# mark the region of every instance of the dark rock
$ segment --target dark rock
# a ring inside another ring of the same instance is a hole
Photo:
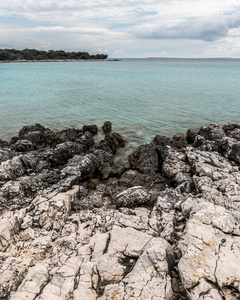
[[[168,138],[165,136],[156,135],[152,142],[150,144],[154,146],[155,148],[160,149],[163,147],[168,146],[170,146],[176,149],[180,149],[186,147],[187,145],[187,143],[185,137],[184,138],[184,139],[179,138],[179,134],[177,134],[175,139],[172,139]]]
[[[226,123],[222,128],[227,136],[229,136],[230,133],[236,129],[240,129],[240,124],[229,122],[230,123]]]
[[[112,123],[110,121],[106,121],[102,127],[103,132],[106,133],[110,133],[112,129]]]
[[[98,133],[98,129],[97,125],[85,125],[82,127],[83,133],[88,132],[89,132],[93,134],[97,134]]]
[[[89,150],[94,144],[94,140],[91,133],[89,132],[87,132],[81,136],[78,140],[78,144],[79,143],[83,146],[85,150]]]
[[[41,131],[32,131],[30,132],[29,132],[23,135],[23,137],[25,140],[29,140],[30,141],[34,144],[38,144],[40,143],[42,138],[42,134]]]
[[[78,140],[82,137],[83,133],[82,130],[77,129],[73,128],[69,128],[67,129],[66,129],[59,131],[56,132],[55,135],[54,141],[58,144],[69,141],[76,142],[80,142],[80,140]]]
[[[113,166],[112,172],[112,176],[116,176],[120,177],[124,172],[130,169],[130,164],[128,158],[125,157],[121,159]]]
[[[10,143],[11,144],[15,144],[19,139],[19,137],[15,136],[11,138]]]
[[[0,148],[7,147],[10,145],[9,142],[5,141],[1,139],[0,140]]]
[[[112,168],[109,163],[102,163],[100,167],[98,169],[100,177],[104,180],[108,178],[109,178],[112,173]]]
[[[125,138],[118,133],[113,133],[112,136],[115,140],[116,138],[117,144],[118,142],[118,147],[125,147],[126,143],[127,142]]]
[[[129,162],[132,169],[135,169],[141,173],[145,173],[147,174],[151,173],[155,173],[160,170],[159,169],[159,165],[158,156],[155,148],[154,148],[150,145],[142,145],[137,148],[129,157]]]
[[[90,178],[90,179],[87,184],[87,188],[90,190],[95,190],[99,183],[99,179],[97,178]]]
[[[67,142],[57,145],[55,149],[46,151],[46,152],[44,155],[44,159],[52,165],[50,166],[56,166],[63,165],[71,158],[75,155],[80,154],[84,152],[84,149],[82,145],[77,143],[71,142]]]
[[[240,164],[240,142],[237,142],[233,144],[230,149],[228,153],[228,155],[229,159],[230,159],[239,164]]]
[[[116,196],[116,206],[119,207],[130,207],[142,205],[147,203],[149,204],[151,198],[149,193],[143,188],[140,186],[135,186],[137,187],[132,187],[128,189]]]
[[[38,146],[47,145],[52,145],[54,141],[55,133],[51,130],[48,128],[46,128],[39,124],[36,124],[32,126],[24,126],[19,132],[19,139],[29,139],[31,142],[33,139],[34,143],[38,143]]]
[[[37,124],[30,126],[24,126],[19,132],[19,138],[24,138],[24,136],[30,132],[35,131],[39,131],[43,133],[46,129],[46,128],[42,126],[43,125],[37,123]]]
[[[171,146],[173,145],[171,144],[173,144],[171,139],[166,137],[167,136],[164,136],[156,135],[152,142],[151,141],[151,145],[164,147],[168,145]]]
[[[33,145],[31,141],[27,140],[18,140],[16,144],[15,145],[15,150],[19,152],[23,152],[30,151],[33,149]]]
[[[202,136],[207,140],[212,140],[223,139],[221,138],[225,137],[225,133],[223,129],[219,127],[219,125],[214,123],[207,126],[202,126],[200,129],[198,134]]]
[[[0,149],[0,163],[1,163],[10,159],[14,157],[15,155],[16,154],[12,151],[8,149]]]
[[[185,133],[178,133],[173,136],[173,140],[176,142],[186,142],[186,138],[184,134]]]
[[[205,142],[205,138],[203,136],[197,135],[194,140],[193,147],[198,148]]]
[[[126,142],[126,141],[120,134],[114,133],[112,135],[108,134],[105,135],[104,141],[101,142],[102,146],[107,147],[104,149],[110,149],[110,151],[114,154],[116,153],[119,147],[124,147]]]
[[[81,173],[81,179],[86,179],[92,177],[93,173],[94,173],[97,166],[98,166],[98,162],[97,158],[93,155],[92,154],[88,154],[86,155],[76,155],[71,159],[70,159],[68,163],[68,167],[70,167],[70,166],[80,171]]]
[[[224,130],[224,131],[226,135],[227,136],[235,139],[239,141],[240,141],[240,125],[236,123],[228,123],[226,124],[221,128]]]
[[[188,142],[192,144],[194,141],[196,136],[198,135],[200,128],[190,128],[192,129],[188,129],[186,134],[186,138]]]

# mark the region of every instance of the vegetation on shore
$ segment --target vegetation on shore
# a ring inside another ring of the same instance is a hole
[[[38,61],[45,60],[80,60],[85,59],[83,60],[96,59],[107,59],[108,55],[104,54],[100,54],[92,55],[86,52],[66,52],[62,50],[51,50],[47,51],[32,49],[25,49],[21,50],[11,49],[0,49],[0,61],[9,61],[30,60],[40,60]]]

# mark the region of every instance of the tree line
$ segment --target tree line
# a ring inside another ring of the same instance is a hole
[[[15,49],[0,49],[0,61],[6,61],[27,60],[68,60],[66,59],[73,60],[71,59],[76,60],[82,59],[86,60],[91,59],[105,59],[109,56],[108,55],[102,54],[91,55],[87,52],[66,52],[62,50],[51,50],[47,51],[32,49],[17,50]]]

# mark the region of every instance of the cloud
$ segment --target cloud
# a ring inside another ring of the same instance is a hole
[[[235,50],[234,55],[240,55],[240,50],[237,46],[239,42],[239,20],[240,0],[133,0],[47,0],[36,1],[30,0],[9,0],[0,2],[0,27],[1,45],[9,45],[13,48],[18,48],[61,49],[69,51],[94,51],[101,49],[108,52],[110,57],[117,55],[124,57],[133,57],[164,55],[169,56],[184,56],[185,53],[206,56],[214,52],[215,41],[220,41],[219,51],[231,53],[231,44]],[[146,43],[146,39],[151,39],[151,41]],[[187,50],[191,47],[191,53]]]
[[[151,24],[146,24],[138,26],[132,29],[132,33],[136,36],[140,38],[161,39],[192,39],[208,41],[209,42],[214,41],[227,36],[230,29],[232,29],[240,27],[240,13],[238,12],[230,16],[225,15],[211,16],[211,18],[207,17],[203,17],[186,19],[182,21],[172,22],[166,22],[162,21]]]

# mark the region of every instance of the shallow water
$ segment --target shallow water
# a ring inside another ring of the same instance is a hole
[[[240,60],[218,59],[209,60],[197,59],[124,59],[120,61],[79,62],[58,62],[18,63],[0,64],[0,138],[7,139],[16,134],[22,126],[38,123],[56,129],[74,126],[79,127],[85,124],[96,124],[100,126],[107,120],[112,121],[114,130],[127,135],[130,148],[139,144],[151,141],[157,133],[171,136],[178,132],[186,132],[187,128],[196,127],[214,122],[222,125],[228,121],[240,123],[239,109],[240,105]]]

